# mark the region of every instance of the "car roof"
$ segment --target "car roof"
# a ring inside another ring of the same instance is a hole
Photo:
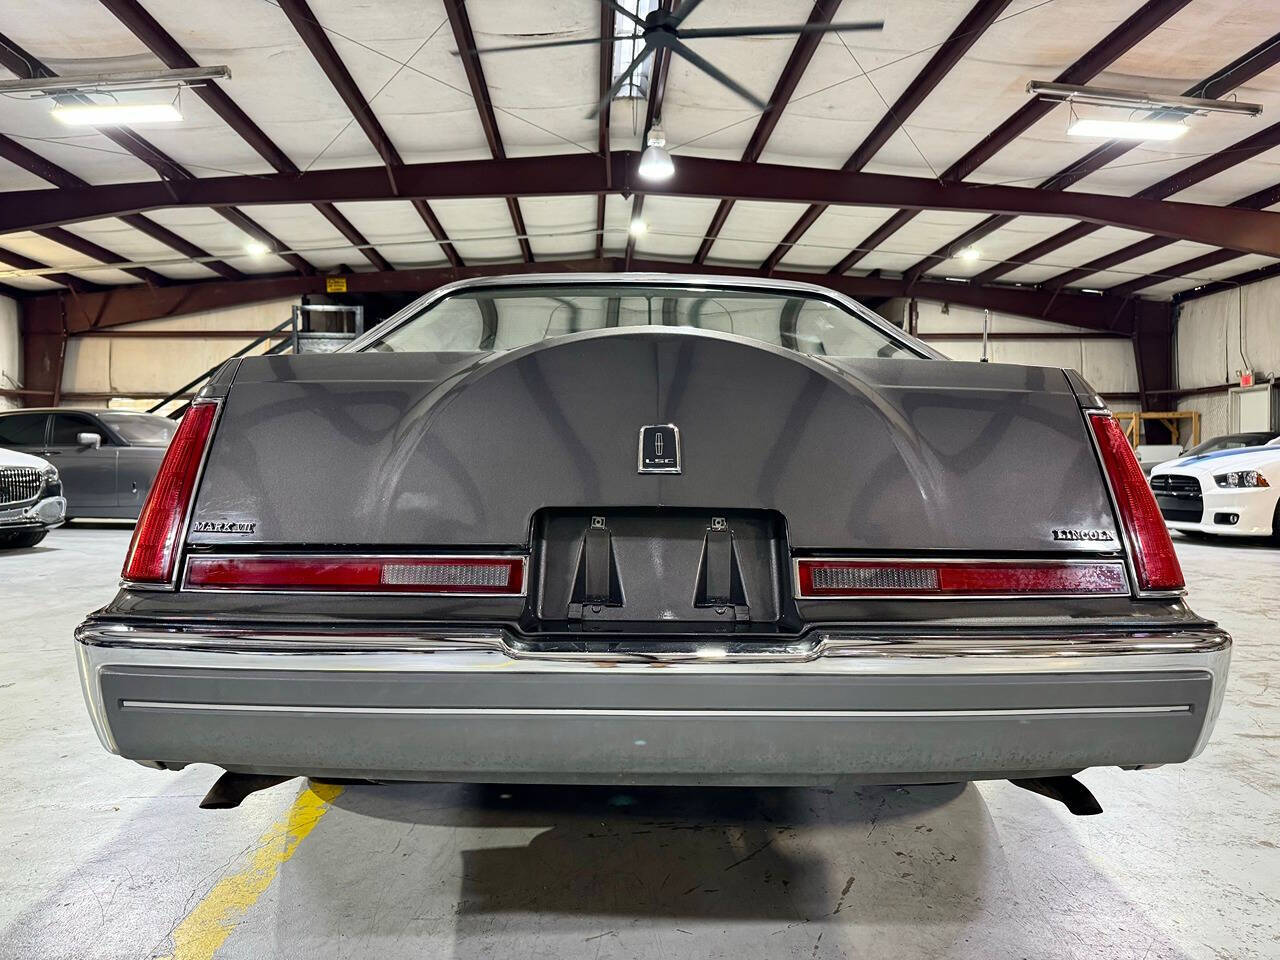
[[[109,414],[114,415],[130,415],[154,417],[161,419],[167,419],[160,415],[144,411],[120,410],[105,408],[75,407],[26,407],[0,411],[0,416],[19,414],[48,413],[69,413],[95,415]]]

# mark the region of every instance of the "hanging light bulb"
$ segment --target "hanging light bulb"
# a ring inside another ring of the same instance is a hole
[[[650,129],[646,141],[647,145],[640,159],[638,173],[644,179],[657,181],[669,179],[674,174],[674,165],[669,152],[665,149],[666,141],[660,125],[656,122]]]

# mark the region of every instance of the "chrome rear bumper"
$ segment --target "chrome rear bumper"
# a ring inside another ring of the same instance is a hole
[[[108,750],[148,764],[170,767],[205,761],[236,771],[398,779],[543,782],[785,784],[999,778],[1071,772],[1097,765],[1139,766],[1187,760],[1204,747],[1223,699],[1231,639],[1216,629],[1157,633],[890,637],[831,632],[776,647],[728,643],[711,635],[701,644],[530,645],[499,630],[434,634],[177,627],[153,629],[95,619],[76,632],[84,694],[99,737]]]

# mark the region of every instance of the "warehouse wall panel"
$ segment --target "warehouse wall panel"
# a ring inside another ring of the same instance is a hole
[[[17,302],[11,298],[0,296],[0,389],[19,389],[22,385],[22,355],[19,328],[18,314],[19,308]],[[9,409],[20,405],[18,399],[0,397],[0,410]]]
[[[108,393],[127,398],[135,393],[167,392],[176,389],[245,345],[253,339],[149,339],[98,337],[79,337],[69,341],[62,390],[68,394],[89,394]],[[148,330],[268,330],[289,318],[294,299],[285,299],[233,308],[140,322],[122,327],[123,331]],[[264,344],[254,352],[265,350],[269,344]]]
[[[1252,370],[1259,380],[1280,376],[1280,277],[1186,302],[1181,308],[1176,331],[1177,387],[1184,388],[1214,386],[1238,381],[1241,370]],[[1207,438],[1230,431],[1229,398],[1224,393],[1182,398],[1178,408],[1200,410],[1202,417],[1202,437]]]

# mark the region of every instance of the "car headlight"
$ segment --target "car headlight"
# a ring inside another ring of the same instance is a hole
[[[1269,487],[1270,485],[1266,477],[1256,470],[1245,470],[1243,471],[1236,471],[1214,476],[1215,483],[1220,487],[1235,488],[1252,488]]]

